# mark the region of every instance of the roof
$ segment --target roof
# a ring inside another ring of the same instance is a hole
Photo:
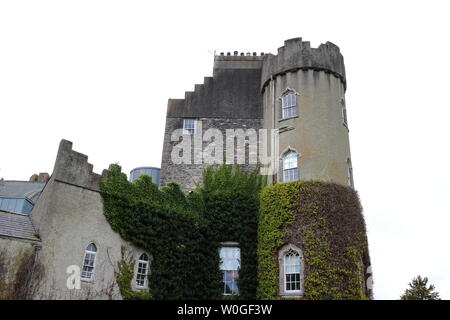
[[[33,225],[30,216],[26,214],[13,213],[6,211],[0,210],[0,236],[3,236],[17,238],[30,240],[39,241],[36,230]]]
[[[44,182],[15,181],[4,181],[0,183],[0,196],[4,197],[13,198],[22,198],[24,197],[30,200],[34,203],[36,202],[46,183]]]

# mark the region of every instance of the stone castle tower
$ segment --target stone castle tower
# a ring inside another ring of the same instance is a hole
[[[202,170],[206,165],[198,161],[174,163],[171,156],[179,140],[173,141],[172,133],[177,129],[183,128],[183,138],[190,135],[193,141],[201,141],[196,145],[205,147],[205,141],[198,137],[199,131],[215,128],[224,132],[228,129],[261,129],[276,130],[278,145],[277,154],[272,156],[279,164],[269,182],[274,183],[303,179],[307,180],[316,179],[353,186],[353,182],[345,101],[346,79],[343,57],[338,47],[328,41],[315,49],[300,38],[285,40],[284,46],[280,47],[277,54],[223,53],[214,57],[213,77],[205,77],[203,84],[195,85],[194,92],[185,92],[185,99],[169,99],[167,113],[160,178],[161,186],[172,181],[180,183],[185,191],[192,190],[201,179]],[[191,159],[195,159],[199,149],[194,146],[192,150]],[[274,143],[269,138],[268,145]],[[249,168],[256,167],[248,163]]]

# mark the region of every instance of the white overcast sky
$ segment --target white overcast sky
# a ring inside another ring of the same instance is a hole
[[[316,46],[328,40],[338,45],[345,58],[348,86],[346,96],[355,184],[361,198],[367,225],[377,299],[397,299],[415,275],[428,276],[443,298],[450,299],[450,152],[449,148],[450,126],[449,80],[450,70],[449,12],[448,1],[229,1],[97,1],[41,1],[0,1],[0,177],[11,180],[25,180],[37,172],[52,172],[59,141],[63,138],[73,142],[75,150],[87,154],[95,169],[99,173],[111,163],[119,162],[125,172],[137,166],[160,166],[167,98],[181,98],[206,76],[212,76],[213,51],[276,52],[286,39],[300,37]]]

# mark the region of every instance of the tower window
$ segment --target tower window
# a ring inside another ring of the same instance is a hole
[[[341,99],[342,118],[343,123],[346,127],[348,126],[347,117],[347,113],[345,101],[344,99]]]
[[[291,249],[284,255],[284,288],[286,293],[295,292],[300,292],[301,280],[300,278],[301,266],[300,254],[296,251]]]
[[[196,120],[194,119],[184,119],[183,122],[183,134],[186,134],[191,135],[195,134],[196,126]]]
[[[297,116],[297,97],[296,93],[291,91],[287,91],[281,98],[282,104],[282,119],[293,117]]]
[[[95,265],[95,260],[97,251],[97,247],[93,242],[86,247],[85,252],[82,271],[81,275],[81,279],[84,280],[89,281],[93,280],[94,271]]]
[[[353,170],[352,165],[350,158],[347,158],[347,162],[348,178],[348,183],[350,187],[354,188],[353,174]]]
[[[220,247],[220,258],[221,260],[220,269],[222,272],[223,278],[222,282],[223,286],[223,295],[235,295],[239,294],[237,282],[240,265],[240,248],[236,247]]]
[[[139,288],[146,288],[147,286],[147,277],[149,266],[149,260],[148,255],[144,253],[139,257],[138,262],[137,269],[136,282],[136,286]]]
[[[281,248],[278,253],[279,269],[279,292],[281,296],[301,297],[303,293],[303,274],[304,270],[303,263],[303,258],[301,249],[293,244],[287,244]]]
[[[295,151],[289,150],[284,154],[282,158],[283,166],[283,182],[285,182],[294,181],[299,179],[298,160],[298,155]]]

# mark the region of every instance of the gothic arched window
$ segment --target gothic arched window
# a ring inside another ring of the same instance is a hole
[[[297,116],[297,94],[291,90],[287,90],[282,96],[281,98],[282,112],[281,117],[282,119],[289,118]]]
[[[299,179],[298,160],[298,153],[292,150],[290,150],[283,154],[282,159],[283,178],[283,182],[285,182],[294,181]]]
[[[288,244],[280,248],[278,255],[279,261],[279,291],[281,296],[301,297],[303,293],[303,275],[304,269],[303,258],[301,249],[296,246],[292,244]]]
[[[301,264],[300,255],[297,251],[290,249],[284,256],[284,288],[286,292],[300,292],[300,286],[301,284],[300,280]]]
[[[85,251],[81,276],[82,281],[83,280],[89,281],[93,280],[94,271],[95,265],[95,260],[97,252],[97,248],[95,244],[91,243],[86,247]]]
[[[146,288],[147,286],[147,276],[149,268],[149,259],[147,253],[142,253],[144,254],[141,254],[138,260],[137,268],[136,281],[136,286],[139,288]]]

